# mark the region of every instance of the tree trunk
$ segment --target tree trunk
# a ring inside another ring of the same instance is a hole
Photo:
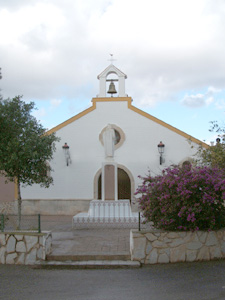
[[[21,221],[21,215],[22,201],[21,197],[20,184],[19,180],[17,178],[17,185],[18,199],[17,198],[18,204],[18,228],[20,231]]]

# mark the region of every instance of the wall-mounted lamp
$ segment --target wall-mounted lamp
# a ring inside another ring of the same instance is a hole
[[[69,163],[71,163],[70,155],[69,151],[69,147],[67,143],[66,143],[62,146],[66,161],[66,164],[68,167]]]
[[[164,152],[164,148],[165,146],[162,142],[161,140],[160,143],[158,145],[158,149],[160,156],[160,165],[162,165],[163,161],[163,157],[162,156]]]

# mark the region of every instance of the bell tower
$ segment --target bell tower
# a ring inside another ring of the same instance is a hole
[[[110,94],[112,98],[113,96],[113,94],[117,94],[118,93],[117,97],[127,97],[127,94],[125,94],[125,80],[127,77],[127,75],[122,72],[111,63],[101,74],[96,77],[99,79],[99,94],[96,96],[99,97],[103,98],[107,97],[107,94]],[[115,74],[117,78],[116,79],[112,78],[111,79],[107,77],[111,74]],[[118,82],[118,92],[116,89],[114,82]],[[106,91],[107,87],[107,82],[111,82],[110,83],[108,91]]]

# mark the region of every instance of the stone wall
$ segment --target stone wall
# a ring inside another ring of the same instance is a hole
[[[38,261],[46,259],[46,255],[50,253],[51,249],[51,245],[52,237],[51,232],[44,232],[39,234],[37,233],[0,233],[0,264],[23,264],[27,265],[34,264]]]
[[[131,259],[138,261],[144,264],[169,263],[184,262],[189,262],[225,258],[225,228],[224,230],[204,232],[206,231],[188,232],[168,232],[155,230],[145,231],[131,230],[130,243]]]

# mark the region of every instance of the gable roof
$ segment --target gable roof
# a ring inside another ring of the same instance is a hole
[[[96,102],[117,102],[126,101],[128,105],[128,109],[129,109],[139,114],[168,129],[182,136],[191,141],[204,147],[204,148],[208,148],[210,146],[209,145],[176,128],[161,120],[143,111],[132,105],[132,98],[130,97],[116,97],[114,98],[93,98],[92,101],[92,106],[76,115],[72,117],[64,122],[49,130],[48,133],[50,134],[57,131],[73,122],[77,120],[96,109]]]
[[[117,75],[125,78],[126,80],[127,76],[127,75],[121,71],[116,67],[112,64],[110,65],[102,72],[96,77],[99,79],[102,77],[105,77],[110,74],[113,73],[117,74]]]

